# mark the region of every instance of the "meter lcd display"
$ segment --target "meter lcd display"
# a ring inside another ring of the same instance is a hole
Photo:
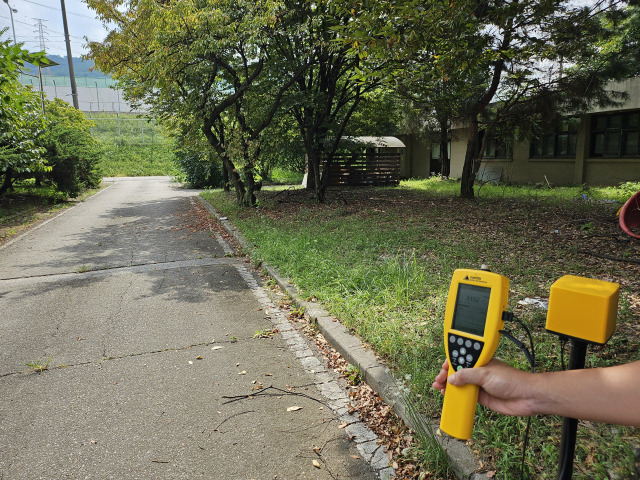
[[[451,328],[464,332],[480,336],[484,336],[484,331],[487,315],[489,300],[491,293],[491,288],[460,283],[458,289],[453,319]]]

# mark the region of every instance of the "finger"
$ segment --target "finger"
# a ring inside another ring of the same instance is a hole
[[[448,383],[458,386],[462,386],[470,383],[471,384],[482,385],[485,376],[484,374],[485,372],[483,368],[464,368],[457,371],[451,375],[448,379]]]

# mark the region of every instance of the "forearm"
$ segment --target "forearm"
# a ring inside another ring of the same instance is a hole
[[[640,362],[611,367],[536,374],[531,376],[531,386],[534,392],[534,413],[543,414],[553,414],[573,418],[618,424],[640,426]]]

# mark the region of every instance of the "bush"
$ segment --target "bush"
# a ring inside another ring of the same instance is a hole
[[[45,159],[51,170],[45,174],[45,179],[52,181],[58,191],[74,198],[84,189],[97,187],[102,179],[98,164],[101,152],[98,144],[92,136],[90,130],[92,123],[86,119],[82,113],[60,99],[56,99],[52,102],[47,102],[46,107],[47,120],[49,125],[41,141],[46,149]]]
[[[192,188],[219,188],[224,186],[222,164],[213,155],[208,152],[199,152],[184,148],[176,148],[174,155],[177,164],[184,173],[186,181],[190,184]]]

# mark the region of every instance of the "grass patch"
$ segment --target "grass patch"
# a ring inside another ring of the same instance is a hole
[[[442,321],[450,278],[455,268],[477,268],[483,263],[511,279],[509,307],[528,325],[535,337],[539,371],[560,370],[560,352],[557,339],[544,331],[546,312],[516,303],[526,297],[548,297],[550,285],[562,275],[572,274],[619,282],[622,288],[617,331],[607,346],[588,349],[587,367],[604,366],[640,359],[637,319],[640,314],[640,265],[603,259],[593,255],[601,253],[620,258],[640,258],[640,242],[633,242],[620,231],[615,213],[628,194],[623,188],[550,188],[482,186],[479,197],[470,201],[459,198],[459,182],[430,180],[404,182],[397,188],[330,189],[325,205],[316,204],[311,193],[301,190],[276,191],[266,190],[259,193],[259,208],[239,210],[232,196],[215,191],[203,195],[238,227],[255,247],[250,253],[254,259],[274,265],[300,288],[304,296],[314,296],[375,349],[410,387],[412,398],[425,415],[439,415],[442,397],[432,391],[431,383],[443,360]],[[639,430],[589,423],[580,427],[590,439],[577,448],[576,462],[589,478],[608,478],[604,472],[615,472],[619,479],[633,476],[633,455],[630,446],[640,446]],[[498,471],[498,478],[519,478],[520,446],[525,420],[496,415],[480,408],[474,438],[487,467]],[[554,478],[556,473],[560,430],[557,418],[543,417],[534,419],[526,467],[533,478]],[[527,370],[527,362],[516,348],[502,341],[497,355],[513,365]]]
[[[12,236],[28,228],[31,224],[52,214],[59,210],[74,205],[96,191],[88,190],[75,199],[70,200],[65,196],[55,191],[54,187],[45,185],[41,186],[35,186],[35,179],[16,182],[14,188],[0,197],[0,244]]]
[[[137,176],[175,176],[180,173],[174,162],[172,150],[167,145],[162,145],[158,144],[145,146],[141,145],[112,145],[105,146],[100,166],[101,170],[104,176],[108,177]]]
[[[177,176],[179,171],[174,162],[172,145],[170,140],[165,134],[162,128],[152,119],[126,113],[116,114],[101,112],[90,116],[95,125],[92,129],[92,133],[104,148],[100,166],[103,175],[108,177],[127,176]]]
[[[278,184],[287,185],[301,185],[303,178],[303,174],[278,167],[274,167],[271,173],[271,182]]]
[[[36,373],[41,373],[49,369],[50,361],[51,363],[52,356],[49,356],[47,360],[42,360],[38,359],[28,363],[24,364],[29,367],[31,372]]]

